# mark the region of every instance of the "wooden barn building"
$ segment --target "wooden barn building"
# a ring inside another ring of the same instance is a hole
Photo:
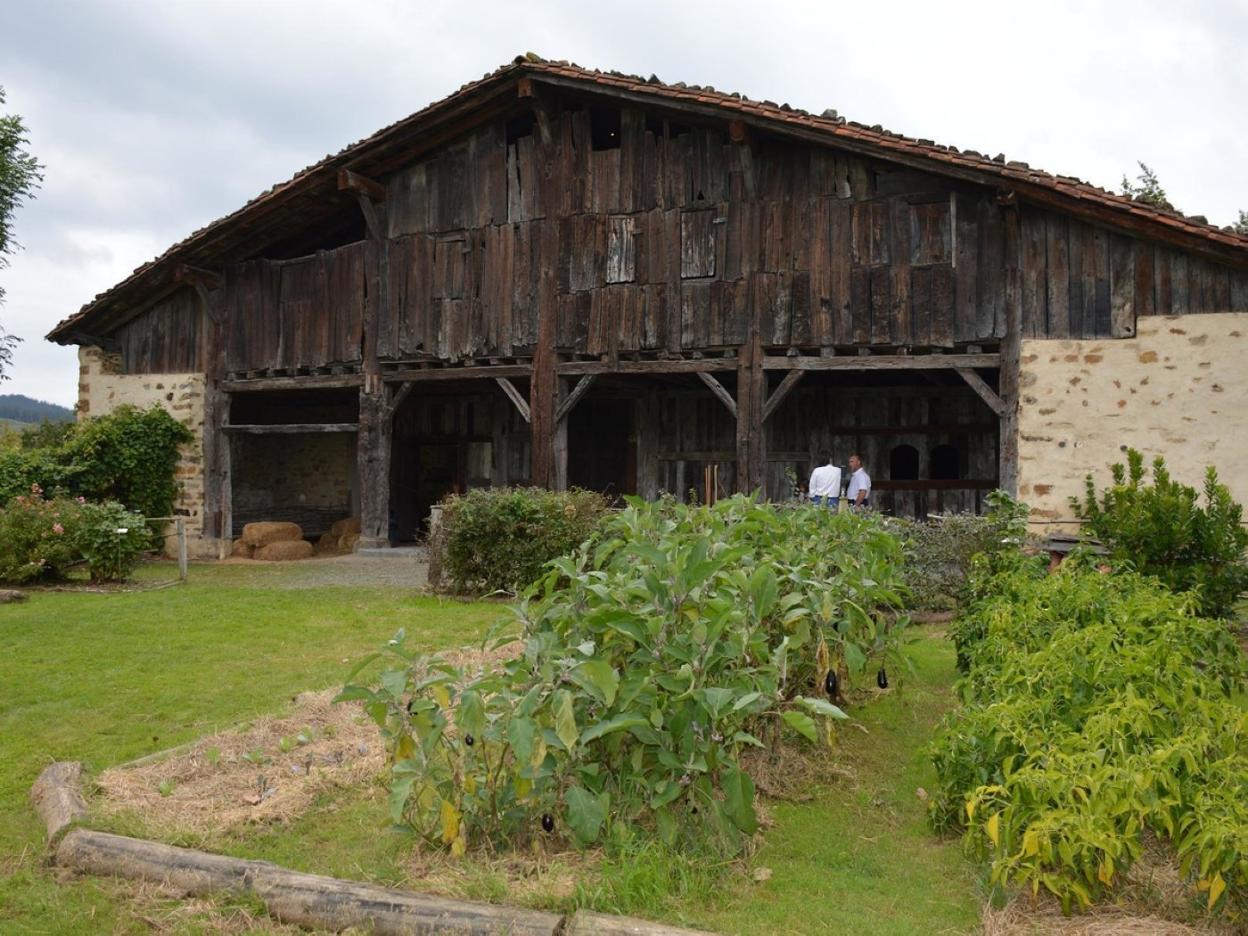
[[[121,403],[161,403],[193,425],[201,442],[185,454],[181,505],[207,554],[222,549],[249,519],[296,519],[313,535],[337,517],[361,516],[365,544],[409,541],[442,495],[484,485],[581,486],[618,494],[701,493],[711,465],[721,493],[758,490],[779,499],[809,473],[816,452],[862,453],[882,509],[905,515],[976,508],[999,485],[1032,502],[1037,521],[1064,521],[1085,472],[1102,469],[1128,444],[1169,454],[1180,476],[1198,481],[1200,465],[1217,463],[1243,500],[1248,396],[1243,335],[1248,327],[1248,238],[1017,163],[725,92],[594,70],[525,56],[311,167],[177,244],[51,330],[50,340],[80,346],[80,411],[93,416]]]

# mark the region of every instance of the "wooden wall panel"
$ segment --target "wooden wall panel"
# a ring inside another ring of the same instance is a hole
[[[189,373],[203,371],[203,325],[198,296],[187,287],[171,294],[120,327],[114,333],[120,352],[123,372],[132,374],[151,373]]]

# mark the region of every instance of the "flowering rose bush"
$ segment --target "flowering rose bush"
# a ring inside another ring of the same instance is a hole
[[[0,581],[9,584],[28,584],[45,580],[62,578],[71,566],[84,561],[89,565],[92,582],[118,581],[127,578],[151,540],[144,516],[128,511],[117,502],[89,503],[83,498],[58,497],[47,499],[39,485],[33,484],[28,493],[13,498],[0,512]]]
[[[30,492],[13,498],[0,513],[0,581],[16,584],[31,583],[42,579],[59,577],[80,558],[73,534],[81,504],[69,498],[44,499],[41,487],[31,485]]]

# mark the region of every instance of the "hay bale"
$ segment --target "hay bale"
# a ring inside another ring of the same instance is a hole
[[[302,540],[303,532],[300,526],[292,522],[280,521],[264,521],[260,522],[247,523],[244,527],[241,539],[246,543],[255,547],[262,547],[273,543]]]
[[[320,535],[315,545],[315,552],[319,555],[329,555],[339,553],[339,538],[331,532]]]
[[[359,531],[341,536],[339,540],[339,553],[348,554],[353,552],[360,537]]]
[[[283,561],[310,558],[314,553],[314,547],[309,541],[301,540],[285,540],[271,543],[256,550],[254,554],[255,559],[266,561]]]
[[[233,557],[245,558],[252,559],[255,547],[240,538],[234,541],[232,546],[231,553]]]
[[[336,521],[331,527],[330,532],[335,538],[341,538],[352,534],[356,535],[360,534],[362,528],[360,518],[356,517],[351,517]]]

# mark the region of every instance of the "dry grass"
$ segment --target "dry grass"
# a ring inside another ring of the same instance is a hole
[[[133,815],[162,832],[204,834],[221,832],[256,823],[286,822],[306,811],[318,795],[328,789],[369,783],[384,770],[385,758],[379,730],[357,704],[332,704],[333,691],[300,694],[290,714],[259,719],[242,729],[216,733],[158,759],[107,770],[98,777],[98,808],[103,815]]]
[[[106,770],[97,779],[97,809],[105,817],[138,817],[145,826],[165,835],[214,835],[254,824],[287,823],[306,812],[322,792],[370,784],[386,771],[385,747],[376,724],[355,703],[333,704],[334,691],[301,694],[289,714],[261,718],[241,728],[212,735],[161,756]],[[442,658],[473,677],[520,653],[521,645],[517,642],[496,649],[465,648],[443,652]]]

